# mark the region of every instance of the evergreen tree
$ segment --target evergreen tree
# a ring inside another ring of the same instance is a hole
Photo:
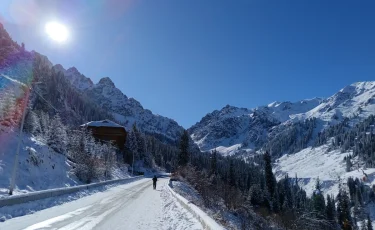
[[[317,218],[320,219],[325,219],[326,215],[325,210],[326,212],[325,202],[324,197],[321,191],[321,186],[319,178],[318,177],[315,188],[317,188],[316,189],[313,194],[312,198],[312,202],[314,213],[315,213]]]
[[[370,216],[371,215],[367,215],[367,230],[373,230],[372,222]]]
[[[181,137],[179,149],[180,149],[179,157],[178,161],[178,165],[181,166],[185,166],[188,164],[189,160],[189,136],[187,131],[185,129]]]
[[[335,203],[334,198],[329,195],[327,195],[327,199],[326,214],[327,220],[331,222],[331,223],[335,223],[335,216],[336,212],[335,207]]]
[[[267,152],[266,152],[263,157],[264,157],[265,171],[265,175],[266,185],[269,193],[272,198],[275,192],[276,182],[276,180],[272,171],[271,158],[270,154]]]
[[[234,167],[234,163],[232,159],[231,158],[229,165],[229,173],[228,177],[229,185],[234,186],[236,185],[236,181]]]
[[[34,111],[29,110],[26,116],[24,126],[25,131],[26,131],[34,135],[36,135],[40,134],[41,130],[40,123],[38,116]]]
[[[138,146],[137,135],[136,133],[138,132],[135,122],[132,127],[132,129],[128,134],[128,135],[125,146],[128,153],[130,153],[128,157],[126,157],[129,161],[129,162],[132,166],[132,170],[134,166],[135,165],[133,165],[135,161],[139,159]]]
[[[57,152],[61,153],[65,153],[66,147],[67,138],[66,129],[64,125],[62,123],[59,115],[57,113],[52,120],[51,120],[49,132],[48,133],[47,144],[53,149]]]
[[[278,190],[275,190],[275,192],[271,199],[271,206],[272,204],[271,208],[273,212],[274,211],[276,213],[278,213],[280,211],[281,207],[280,208],[281,204],[280,206],[279,194]]]
[[[217,153],[216,149],[212,151],[211,158],[210,172],[211,176],[212,174],[216,174],[217,172]]]
[[[343,189],[340,186],[338,198],[338,207],[337,211],[338,219],[339,224],[343,230],[351,230],[353,229],[352,218],[351,220],[350,209],[350,201],[347,192]]]
[[[251,204],[256,205],[261,205],[263,202],[263,191],[261,189],[259,184],[255,184],[253,185],[252,185],[249,191],[249,196]]]
[[[48,113],[41,112],[40,117],[40,121],[41,133],[43,138],[47,139],[49,134],[50,129],[49,128],[50,122],[50,118],[48,114]]]

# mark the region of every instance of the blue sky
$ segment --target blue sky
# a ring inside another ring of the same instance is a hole
[[[374,80],[375,66],[375,1],[309,1],[293,0],[289,1],[247,0],[228,1],[218,0],[111,0],[90,1],[78,0],[2,0],[0,7],[1,20],[16,41],[25,43],[28,50],[35,50],[48,56],[53,63],[60,63],[66,68],[74,66],[82,73],[97,83],[100,78],[108,76],[127,96],[136,98],[145,107],[158,114],[172,118],[186,128],[198,121],[206,114],[227,104],[250,108],[276,101],[294,101],[315,97],[328,97],[346,85],[359,81]],[[65,44],[56,44],[48,39],[43,30],[44,24],[51,20],[61,21],[67,25],[71,32],[70,40]]]

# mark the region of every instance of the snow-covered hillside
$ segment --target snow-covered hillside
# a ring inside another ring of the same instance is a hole
[[[350,119],[351,124],[355,124],[362,120],[370,115],[375,113],[375,82],[357,82],[342,89],[337,93],[326,99],[317,98],[295,102],[275,102],[268,105],[252,109],[240,108],[228,105],[220,110],[216,110],[208,114],[188,130],[192,138],[202,151],[207,151],[215,148],[221,153],[225,155],[230,154],[234,154],[240,151],[253,151],[263,147],[270,138],[283,131],[286,124],[298,122],[313,118],[316,118],[316,125],[313,138],[323,129],[342,121],[346,118]]]
[[[80,183],[75,176],[69,174],[71,167],[67,162],[66,156],[56,153],[45,144],[39,140],[28,135],[24,135],[22,139],[19,155],[19,164],[17,170],[15,194],[24,193],[41,190],[76,185]],[[11,175],[14,164],[16,150],[18,142],[18,132],[9,131],[0,133],[0,197],[8,195]]]
[[[309,196],[314,192],[317,179],[319,179],[322,184],[322,189],[323,193],[333,195],[338,194],[339,188],[339,179],[344,185],[349,177],[362,179],[367,173],[366,181],[363,182],[371,187],[375,182],[375,169],[373,168],[365,169],[362,164],[358,164],[356,160],[353,163],[352,171],[346,173],[346,167],[344,157],[353,153],[349,152],[343,153],[339,150],[333,150],[329,144],[327,144],[322,146],[314,148],[307,148],[294,154],[287,154],[276,160],[274,167],[274,171],[277,179],[282,179],[287,174],[292,178],[297,176],[299,185],[303,187]]]

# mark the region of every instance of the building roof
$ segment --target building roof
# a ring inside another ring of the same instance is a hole
[[[82,125],[80,126],[87,127],[107,127],[124,128],[125,130],[125,127],[118,124],[112,121],[105,119],[107,120],[97,121],[92,121]]]

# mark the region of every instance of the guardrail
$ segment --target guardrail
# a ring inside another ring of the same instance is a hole
[[[191,213],[193,214],[193,216],[199,220],[205,230],[225,230],[225,228],[217,223],[216,221],[209,216],[197,206],[189,202],[188,200],[177,193],[170,187],[170,184],[168,184],[168,189],[181,205],[185,208]]]
[[[68,187],[53,189],[45,190],[12,196],[8,197],[0,198],[0,207],[8,206],[25,203],[29,202],[58,196],[73,193],[79,191],[106,185],[118,183],[128,182],[132,182],[143,178],[143,176],[133,177],[129,178],[112,180],[101,182],[84,185]]]

